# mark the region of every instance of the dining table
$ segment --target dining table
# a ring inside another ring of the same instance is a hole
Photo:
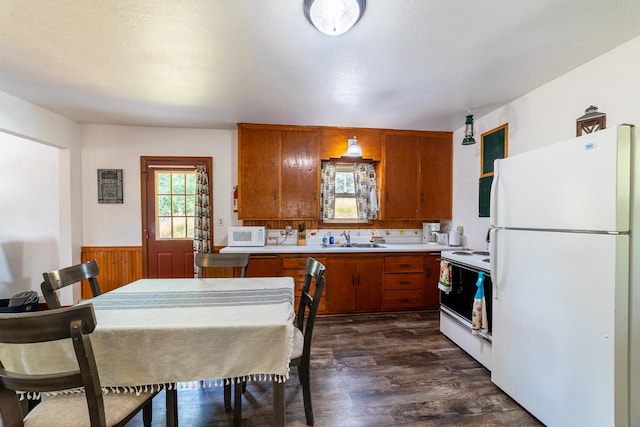
[[[128,390],[132,392],[165,388],[167,399],[167,425],[176,426],[178,422],[177,409],[177,388],[221,386],[226,382],[253,381],[271,381],[273,385],[273,425],[285,425],[284,382],[289,378],[289,365],[293,339],[294,302],[293,279],[289,277],[269,277],[265,278],[202,278],[142,279],[80,303],[93,305],[98,325],[90,336],[102,387],[105,392]],[[8,367],[18,364],[28,371],[66,368],[73,369],[74,355],[72,345],[67,342],[45,343],[40,351],[7,351],[0,347],[0,359]]]

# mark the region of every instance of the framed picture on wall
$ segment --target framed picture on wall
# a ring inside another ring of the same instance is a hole
[[[98,203],[103,204],[123,204],[123,169],[98,169]]]
[[[494,160],[507,157],[508,153],[508,123],[481,134],[481,144],[480,148],[481,154],[481,177],[492,176],[494,171]]]

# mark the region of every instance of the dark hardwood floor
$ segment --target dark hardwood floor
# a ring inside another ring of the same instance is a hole
[[[542,426],[539,422],[492,383],[488,371],[439,332],[438,313],[410,312],[389,314],[319,317],[314,332],[312,367],[312,390],[315,425],[319,427],[346,426]],[[179,422],[182,427],[212,426],[231,426],[234,422],[232,412],[224,413],[222,389],[214,387],[205,389],[182,389],[178,390]],[[271,387],[269,382],[253,382],[248,384],[243,400],[242,426],[268,426],[272,424],[271,403]],[[286,414],[287,426],[304,426],[305,420],[301,389],[295,368],[286,384]],[[164,392],[154,399],[153,426],[165,426]],[[142,417],[139,415],[127,425],[133,427],[142,426]]]

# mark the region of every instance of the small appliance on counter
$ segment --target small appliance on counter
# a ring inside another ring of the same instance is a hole
[[[423,243],[428,244],[439,244],[439,239],[440,223],[423,223]]]
[[[261,246],[265,246],[266,240],[266,231],[264,226],[230,226],[228,229],[228,246],[252,246],[256,247]]]

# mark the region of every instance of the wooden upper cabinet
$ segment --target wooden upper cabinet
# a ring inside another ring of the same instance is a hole
[[[382,210],[383,219],[408,219],[435,220],[451,218],[452,182],[452,134],[448,132],[399,132],[388,133],[384,139],[384,158]]]
[[[238,199],[238,218],[243,219],[277,218],[279,214],[279,204],[280,150],[280,132],[276,130],[246,128],[239,125],[238,138],[239,190]]]
[[[309,128],[239,125],[238,138],[239,189],[238,200],[238,218],[243,219],[317,219],[319,215],[319,181],[320,177],[318,149],[318,131],[314,128]]]
[[[319,219],[319,189],[320,173],[318,151],[318,135],[316,130],[302,130],[298,131],[281,131],[281,218],[308,219]]]
[[[359,128],[319,127],[320,139],[320,146],[319,155],[322,160],[326,160],[342,157],[346,152],[349,138],[356,137],[363,152],[363,158],[380,161],[382,153],[382,141],[384,133],[383,129]]]
[[[418,218],[430,220],[441,219],[450,219],[452,215],[452,158],[453,154],[452,135],[447,133],[439,133],[432,136],[418,138],[418,145],[420,164],[419,169],[419,186],[420,190],[418,206]]]
[[[384,144],[384,166],[382,196],[381,205],[384,219],[410,219],[417,218],[418,178],[417,137],[409,135],[387,135]]]

